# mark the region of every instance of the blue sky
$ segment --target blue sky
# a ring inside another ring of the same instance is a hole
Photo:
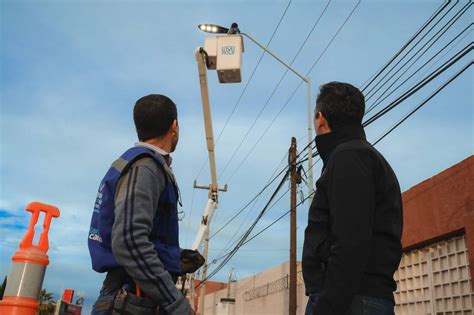
[[[197,177],[198,172],[207,155],[194,50],[203,44],[206,34],[198,31],[197,24],[207,21],[229,26],[234,21],[263,43],[267,43],[288,1],[1,1],[1,70],[0,237],[0,277],[6,275],[10,267],[10,258],[25,230],[29,218],[24,208],[31,201],[50,203],[60,207],[61,217],[53,222],[50,234],[50,263],[44,286],[57,294],[66,287],[85,291],[87,311],[98,292],[103,276],[91,271],[86,242],[89,222],[95,195],[100,180],[113,160],[136,141],[131,112],[136,99],[150,93],[164,93],[175,101],[179,109],[181,139],[174,156],[174,168],[183,193],[185,217],[181,224],[181,247],[191,246],[208,194],[200,189],[193,193],[192,183],[208,184],[209,178],[207,168]],[[392,165],[404,190],[474,154],[472,74],[469,70],[399,128],[379,144],[378,148]],[[319,85],[332,80],[351,82],[358,87],[387,61],[440,5],[440,1],[370,1],[362,2],[310,75],[313,82],[313,103]],[[306,89],[301,87],[229,184],[229,191],[221,195],[221,204],[211,228],[215,230],[262,187],[286,153],[292,135],[301,140],[299,148],[306,143]],[[285,70],[269,56],[265,56],[216,149],[217,169],[221,170]],[[235,267],[239,277],[245,277],[287,260],[288,254],[288,219],[281,221],[241,250],[215,279],[222,280],[231,267]],[[320,1],[293,1],[269,48],[283,59],[290,61],[327,3]],[[241,84],[219,85],[215,72],[208,72],[215,133],[220,131],[258,60],[261,50],[246,40]],[[326,13],[294,63],[295,68],[305,73],[355,5],[357,1],[332,1]],[[224,183],[271,121],[300,81],[289,72],[222,179]],[[366,130],[369,140],[374,139],[448,78],[454,71],[449,71]],[[258,203],[222,232],[211,242],[210,259],[216,257],[240,227],[243,232],[270,194],[264,194]],[[471,22],[472,8],[434,45],[430,56]],[[257,230],[271,222],[288,209],[289,199],[286,195],[259,223]],[[306,225],[307,207],[305,203],[298,211],[298,247],[302,246],[302,233]],[[472,40],[471,34],[437,64],[448,58]],[[469,62],[470,57],[464,59],[454,70]],[[451,13],[457,12],[466,1],[462,1]],[[319,163],[314,169],[317,175],[321,167]]]

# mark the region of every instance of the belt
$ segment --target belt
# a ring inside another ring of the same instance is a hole
[[[152,315],[163,314],[156,303],[147,297],[137,296],[135,283],[122,267],[119,267],[108,272],[103,283],[103,288],[104,292],[114,295],[114,298],[103,300],[97,303],[94,307],[94,311],[97,313],[109,314],[136,315]]]

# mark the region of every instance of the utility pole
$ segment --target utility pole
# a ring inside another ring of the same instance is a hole
[[[289,270],[290,268],[289,285],[289,315],[296,315],[297,303],[296,271],[296,212],[297,190],[297,185],[299,181],[298,174],[296,166],[296,151],[297,147],[296,138],[292,136],[291,142],[291,146],[289,152],[289,167],[291,184],[290,209],[290,263]]]

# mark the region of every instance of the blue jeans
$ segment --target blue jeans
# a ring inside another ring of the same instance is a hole
[[[364,296],[356,295],[353,299],[350,306],[349,310],[344,315],[394,315],[394,305],[392,301],[386,299]],[[319,293],[313,293],[315,294],[310,294],[305,312],[305,315],[313,315],[315,306],[318,302],[320,295]]]

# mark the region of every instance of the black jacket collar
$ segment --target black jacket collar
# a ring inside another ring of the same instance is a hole
[[[351,124],[325,134],[317,136],[315,140],[318,151],[325,166],[334,149],[340,144],[348,141],[354,139],[361,139],[366,140],[366,136],[363,127],[359,124]]]

